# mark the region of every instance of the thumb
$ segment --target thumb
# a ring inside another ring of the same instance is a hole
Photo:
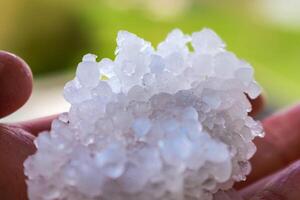
[[[0,118],[8,115],[12,113],[18,109],[27,101],[31,94],[32,90],[32,74],[30,69],[26,63],[20,58],[8,52],[0,51],[0,110]]]
[[[300,160],[299,160],[282,170],[253,184],[242,190],[241,193],[247,200],[265,200],[269,199],[276,200],[300,200]]]
[[[25,177],[23,171],[23,162],[27,157],[35,152],[35,147],[33,143],[34,136],[28,133],[19,127],[15,127],[10,125],[6,125],[0,124],[0,189],[1,199],[27,199],[26,190]]]

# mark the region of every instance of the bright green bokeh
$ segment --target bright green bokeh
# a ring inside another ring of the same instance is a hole
[[[12,23],[17,24],[11,28],[13,33],[1,47],[14,52],[23,57],[31,66],[36,75],[61,70],[74,70],[82,54],[90,52],[97,54],[101,58],[114,56],[116,34],[121,28],[130,31],[150,41],[155,45],[164,38],[169,31],[177,27],[188,33],[199,30],[204,27],[212,28],[224,39],[229,49],[252,64],[256,70],[256,76],[258,80],[265,89],[270,102],[274,105],[281,106],[295,102],[300,99],[300,91],[298,87],[300,80],[299,76],[300,68],[300,31],[289,31],[282,28],[269,25],[241,5],[235,4],[228,6],[195,3],[178,16],[162,20],[157,19],[143,9],[136,8],[127,10],[119,10],[101,0],[82,1],[65,1],[63,5],[59,0],[47,1],[48,5],[40,1],[32,0],[37,6],[22,7],[23,14],[16,16]],[[37,19],[37,12],[40,17],[45,12],[45,17]],[[0,42],[5,40],[5,37],[0,38]]]

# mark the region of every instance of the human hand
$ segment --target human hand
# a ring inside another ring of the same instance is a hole
[[[296,161],[300,156],[300,105],[296,107],[276,115],[270,117],[262,122],[267,133],[264,139],[259,138],[255,140],[258,149],[257,152],[252,160],[253,170],[245,183],[239,184],[235,187],[241,190],[238,192],[247,200],[270,199],[278,199],[289,200],[300,199],[300,161]],[[27,156],[32,154],[36,151],[33,141],[39,132],[49,129],[54,116],[44,118],[16,124],[0,124],[0,191],[1,197],[5,200],[20,200],[27,199],[26,190],[25,177],[23,171],[23,163]],[[4,52],[0,52],[0,117],[3,117],[15,111],[25,103],[31,94],[32,86],[32,76],[29,68],[26,63],[19,58],[11,54]],[[262,96],[252,102],[253,108],[252,115],[255,115],[262,107],[263,103]],[[279,171],[271,176],[266,176],[276,171]]]
[[[252,167],[252,171],[246,182],[236,185],[236,188],[240,189],[240,194],[247,200],[300,200],[300,105],[297,105],[283,111],[277,113],[263,121],[263,126],[266,133],[265,138],[258,138],[254,140],[257,146],[257,152],[251,160]]]
[[[37,133],[45,129],[49,129],[52,117],[45,118],[16,124],[0,124],[0,199],[7,200],[23,200],[27,199],[25,179],[23,171],[23,162],[27,157],[35,152],[35,148],[33,141]],[[12,54],[0,51],[0,118],[4,117],[12,113],[22,106],[29,99],[32,89],[32,75],[30,69],[24,61]]]

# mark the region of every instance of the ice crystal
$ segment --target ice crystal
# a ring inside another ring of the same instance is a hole
[[[246,94],[253,99],[259,95],[260,88],[253,78],[253,69],[250,65],[225,49],[225,44],[214,31],[207,29],[186,36],[181,30],[175,28],[155,50],[150,43],[127,31],[120,31],[117,37],[116,58],[112,60],[105,58],[98,62],[95,55],[84,55],[82,62],[78,65],[75,78],[66,84],[64,91],[64,97],[71,105],[69,112],[61,115],[58,119],[54,120],[50,131],[39,134],[35,141],[37,152],[26,160],[24,164],[30,200],[149,200],[202,200],[221,199],[230,193],[223,192],[232,187],[233,183],[244,179],[250,171],[249,160],[255,152],[254,137],[263,135],[262,126],[247,114],[252,110]],[[190,42],[194,50],[189,49]]]

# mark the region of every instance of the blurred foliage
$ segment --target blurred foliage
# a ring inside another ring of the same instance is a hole
[[[228,1],[228,3],[210,3],[191,0],[185,10],[171,17],[161,18],[140,6],[128,7],[121,9],[116,0],[112,3],[108,1],[94,0],[86,1],[82,0],[70,1],[48,0],[44,1],[34,0],[1,0],[9,2],[6,6],[13,9],[11,16],[6,21],[0,20],[1,29],[6,29],[0,37],[1,48],[14,52],[24,58],[31,66],[35,74],[70,68],[74,69],[83,54],[90,52],[105,57],[113,57],[115,46],[115,38],[118,31],[124,29],[133,32],[155,44],[164,39],[167,33],[174,28],[178,27],[189,33],[207,27],[214,29],[226,42],[229,49],[233,51],[240,57],[250,62],[256,68],[256,77],[265,89],[272,103],[279,105],[287,104],[300,99],[300,91],[298,87],[300,80],[298,76],[300,69],[300,31],[289,31],[266,23],[244,3],[238,3],[238,1]]]
[[[34,73],[37,74],[46,73],[65,68],[75,64],[73,61],[75,58],[79,59],[84,52],[83,50],[91,49],[92,47],[88,29],[86,26],[87,23],[83,22],[80,13],[76,8],[57,0],[48,1],[32,0],[6,0],[9,2],[7,6],[13,7],[12,11],[8,13],[7,20],[1,23],[1,28],[3,29],[9,25],[9,30],[7,30],[6,37],[0,37],[1,48],[15,53],[25,59],[30,65]]]

